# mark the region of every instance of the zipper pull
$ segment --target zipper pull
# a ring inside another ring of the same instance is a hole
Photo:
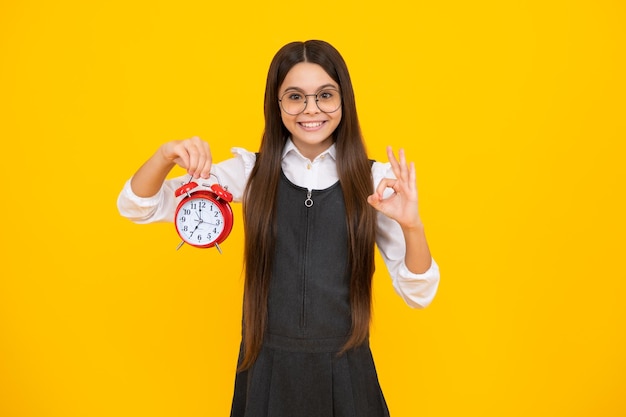
[[[307,191],[307,197],[305,201],[304,200],[304,205],[308,208],[312,207],[313,203],[313,202],[312,198],[311,200],[312,192],[309,188]]]

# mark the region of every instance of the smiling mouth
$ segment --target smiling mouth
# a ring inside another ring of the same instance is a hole
[[[320,122],[300,122],[299,124],[304,128],[308,129],[312,129],[317,128],[321,126],[326,122],[322,121]]]

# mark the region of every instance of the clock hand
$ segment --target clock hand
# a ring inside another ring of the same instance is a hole
[[[191,239],[191,238],[195,232],[199,227],[202,222],[203,221],[199,222],[196,226],[191,232],[189,236],[189,239]]]
[[[198,217],[197,221],[195,218],[194,221],[198,223],[198,226],[203,223],[205,223],[203,219],[202,218],[201,213],[200,215],[201,209],[200,212],[196,211],[196,216]]]

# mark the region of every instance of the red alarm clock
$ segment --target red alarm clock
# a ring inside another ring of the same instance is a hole
[[[219,244],[226,239],[232,230],[233,222],[233,211],[229,204],[233,198],[232,194],[218,183],[211,184],[209,189],[199,188],[198,183],[191,181],[175,190],[175,197],[184,196],[176,208],[174,222],[176,230],[182,240],[177,249],[185,243],[198,248],[209,248],[215,246],[221,254]]]

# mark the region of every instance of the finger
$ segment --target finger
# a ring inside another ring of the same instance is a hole
[[[203,149],[204,161],[200,168],[200,176],[203,178],[209,178],[212,165],[212,155],[210,149],[209,144],[205,142],[201,142],[203,143]]]
[[[404,149],[400,148],[398,152],[399,163],[398,164],[398,172],[396,172],[396,176],[404,183],[409,182],[410,178],[410,171],[409,167],[407,163],[406,154]]]
[[[206,163],[206,154],[203,152],[198,152],[197,155],[197,159],[196,166],[194,172],[194,176],[197,177],[201,177]]]
[[[412,161],[410,164],[409,175],[408,185],[410,190],[414,192],[416,192],[417,188],[416,181],[416,170],[415,165]]]
[[[189,161],[187,169],[189,174],[196,178],[200,177],[207,178],[209,177],[211,164],[211,156],[209,147],[207,142],[203,141],[198,137],[194,137],[185,142],[187,154],[189,155]]]
[[[209,144],[205,141],[196,136],[190,139],[193,146],[194,151],[197,152],[197,163],[195,171],[196,174],[203,177],[208,178],[212,162],[212,157],[210,149]]]
[[[369,196],[368,196],[367,200],[370,205],[376,209],[378,209],[381,200],[378,194],[375,193]]]
[[[193,144],[193,148],[195,153],[196,163],[195,161],[194,175],[199,178],[205,165],[207,157],[206,147],[203,141],[201,141],[198,137],[194,137]]]
[[[396,158],[391,147],[390,146],[387,148],[389,161],[391,164],[395,177],[405,182],[409,180],[409,171],[407,163],[404,149],[400,148],[398,152],[398,158]]]
[[[409,179],[409,170],[404,149],[401,148],[399,151],[400,162],[401,174],[402,179],[406,181]]]
[[[177,141],[171,149],[171,157],[173,162],[174,162],[186,170],[189,166],[190,160],[188,152],[185,146],[184,141]]]
[[[396,186],[397,181],[396,179],[388,178],[383,178],[379,183],[375,191],[379,198],[383,199],[385,191],[387,188],[391,188],[395,192],[396,191],[394,187]]]
[[[391,146],[387,146],[387,155],[393,171],[397,178],[398,177],[400,176],[400,166],[398,161],[395,156],[395,155]]]
[[[200,158],[199,153],[193,140],[186,141],[186,150],[188,155],[189,161],[187,168],[188,174],[197,179],[196,171],[198,167],[198,163]]]

